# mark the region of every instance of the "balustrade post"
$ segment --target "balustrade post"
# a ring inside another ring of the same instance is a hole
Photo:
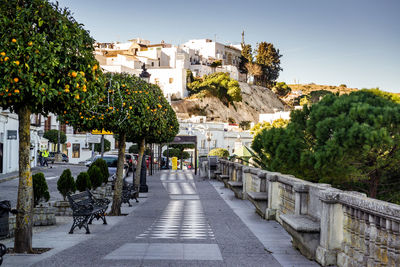
[[[316,259],[322,266],[335,265],[337,264],[337,255],[338,251],[341,247],[343,239],[343,231],[344,217],[342,204],[338,203],[340,191],[332,189],[327,189],[325,190],[321,190],[319,197],[322,202],[321,224],[320,237],[320,244],[317,248],[316,255]]]
[[[278,175],[275,173],[268,173],[267,175],[268,197],[268,201],[267,205],[266,216],[265,216],[267,220],[275,220],[276,218],[276,212],[278,208],[279,210],[279,190]]]
[[[308,201],[307,197],[309,189],[308,185],[301,183],[295,183],[293,187],[295,194],[295,213],[296,215],[307,214],[308,212]]]
[[[249,176],[251,176],[250,169],[251,171],[250,167],[248,167],[244,166],[242,169],[242,173],[243,191],[243,199],[247,199],[247,193],[249,190],[249,184],[248,186],[249,180],[250,182]]]

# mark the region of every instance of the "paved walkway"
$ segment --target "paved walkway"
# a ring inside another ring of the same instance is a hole
[[[33,247],[50,247],[54,249],[41,255],[5,255],[4,266],[312,266],[316,263],[307,260],[291,247],[290,238],[277,222],[268,222],[255,215],[253,206],[248,206],[248,202],[235,199],[230,191],[224,188],[218,182],[199,179],[190,171],[163,171],[147,179],[150,192],[147,199],[141,198],[139,204],[133,203],[133,208],[124,207],[123,212],[127,212],[129,216],[108,217],[108,226],[96,222],[91,227],[91,235],[84,234],[84,230],[76,230],[72,236],[67,234],[70,222],[61,225],[50,230],[34,234]]]

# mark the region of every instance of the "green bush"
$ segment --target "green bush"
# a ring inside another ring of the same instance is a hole
[[[220,148],[217,148],[210,150],[211,151],[207,154],[210,156],[217,156],[221,158],[225,158],[229,157],[229,153],[226,149]]]
[[[72,193],[76,191],[76,185],[73,177],[72,176],[71,172],[69,169],[65,169],[67,170],[64,170],[57,182],[57,188],[58,190],[64,198],[65,201],[67,194],[72,192]]]
[[[91,189],[91,183],[90,178],[87,172],[81,172],[77,177],[76,181],[76,185],[77,189],[81,192],[85,191],[87,189]]]
[[[50,198],[50,195],[48,191],[48,186],[43,173],[37,173],[32,176],[33,183],[34,199],[34,204],[36,207],[39,203],[41,199],[44,199],[46,203]]]
[[[103,178],[102,173],[99,167],[95,165],[92,165],[88,170],[88,172],[87,172],[90,178],[91,183],[92,187],[92,189],[96,189],[97,187],[101,186],[102,182],[103,182]]]
[[[106,183],[108,182],[109,174],[108,167],[106,161],[100,158],[94,162],[89,169],[93,167],[92,166],[95,166],[99,168],[101,173],[101,183]]]

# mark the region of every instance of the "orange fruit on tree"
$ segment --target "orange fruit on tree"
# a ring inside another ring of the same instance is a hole
[[[1,56],[5,56],[7,54],[5,52],[1,52],[1,54],[0,52]]]
[[[76,99],[80,99],[80,97],[78,93],[75,97]]]
[[[5,57],[4,60],[4,61],[8,61],[9,57]]]
[[[129,109],[132,109],[132,106],[129,106]]]
[[[71,92],[70,91],[67,87],[64,91],[67,93]]]
[[[77,75],[77,73],[75,72],[73,72],[72,71],[71,76],[75,78]]]
[[[17,66],[21,63],[19,61],[14,61],[14,62]]]
[[[13,80],[16,84],[19,80],[17,77],[13,79]]]
[[[21,92],[17,89],[15,89],[14,92],[18,94],[19,93]]]
[[[14,37],[12,40],[13,43],[16,43],[17,41]]]
[[[32,46],[33,44],[31,40],[29,43],[28,41],[28,46]]]

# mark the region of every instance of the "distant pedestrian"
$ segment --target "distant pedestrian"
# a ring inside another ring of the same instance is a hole
[[[43,166],[47,166],[48,168],[48,161],[49,153],[47,149],[46,149],[43,154]]]
[[[40,166],[43,166],[43,156],[42,155],[43,151],[38,150],[39,160]]]

